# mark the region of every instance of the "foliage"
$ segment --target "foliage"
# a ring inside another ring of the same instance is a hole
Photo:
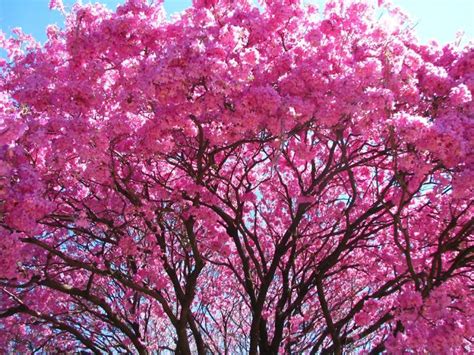
[[[408,19],[394,6],[356,1],[329,0],[323,12],[294,0],[267,1],[256,7],[248,0],[195,0],[192,8],[169,20],[160,3],[149,4],[146,0],[128,0],[113,13],[101,5],[75,5],[69,12],[56,0],[50,5],[65,14],[65,28],[47,27],[48,40],[42,46],[17,29],[13,38],[0,37],[0,45],[8,51],[9,59],[0,61],[0,346],[8,352],[73,351],[150,353],[167,349],[179,353],[261,353],[424,352],[442,354],[472,351],[474,328],[473,270],[474,110],[474,48],[418,44]]]

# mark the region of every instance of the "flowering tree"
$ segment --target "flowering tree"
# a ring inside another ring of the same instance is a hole
[[[65,13],[65,28],[47,27],[48,41],[41,46],[17,29],[13,38],[0,37],[10,59],[0,62],[0,347],[13,352],[66,351],[147,353],[168,350],[181,354],[294,353],[391,352],[426,351],[438,354],[473,351],[474,322],[473,272],[474,112],[474,48],[418,44],[404,15],[389,5],[337,0],[329,1],[322,12],[293,0],[264,1],[258,9],[248,0],[195,0],[192,8],[168,20],[161,3],[128,0],[113,13],[100,5],[75,5],[68,14],[58,0],[50,4]]]

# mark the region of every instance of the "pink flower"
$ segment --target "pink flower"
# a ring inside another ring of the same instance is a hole
[[[452,88],[450,92],[449,97],[453,104],[457,105],[461,105],[469,102],[472,100],[472,96],[471,92],[468,87],[464,84],[461,84],[456,87]]]
[[[355,322],[359,325],[362,326],[368,325],[370,321],[370,317],[367,312],[362,311],[362,312],[357,313],[354,318]]]
[[[64,6],[62,0],[50,0],[49,7],[49,9],[54,10],[64,11]]]

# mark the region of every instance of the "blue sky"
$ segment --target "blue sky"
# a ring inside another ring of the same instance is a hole
[[[421,40],[425,41],[436,39],[441,43],[454,41],[456,32],[463,29],[465,33],[463,43],[467,43],[469,39],[474,39],[474,0],[391,0],[396,4],[406,10],[418,24],[416,30]],[[60,25],[62,21],[62,15],[58,12],[48,10],[49,0],[0,0],[0,29],[8,34],[13,27],[20,27],[27,33],[31,33],[37,40],[45,41],[45,29],[48,24],[53,23]],[[165,0],[165,9],[170,13],[182,10],[191,5],[192,0]],[[110,8],[113,9],[124,0],[96,0],[105,4]],[[76,0],[62,0],[67,7],[73,4]],[[316,0],[317,3],[324,3],[324,0]],[[84,3],[91,0],[83,0]]]

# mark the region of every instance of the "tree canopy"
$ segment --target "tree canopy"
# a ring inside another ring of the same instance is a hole
[[[41,45],[17,28],[11,38],[0,33],[0,44],[9,54],[0,61],[0,347],[9,352],[157,353],[165,350],[180,354],[365,353],[425,352],[443,354],[473,351],[474,323],[474,247],[473,238],[474,147],[474,46],[417,42],[410,20],[396,7],[380,2],[329,0],[321,10],[296,0],[262,1],[258,7],[249,0],[195,0],[192,7],[170,19],[160,1],[128,0],[113,12],[99,4],[75,5],[66,12],[60,0],[52,0],[50,6],[65,13],[65,27],[48,26],[48,40]]]

